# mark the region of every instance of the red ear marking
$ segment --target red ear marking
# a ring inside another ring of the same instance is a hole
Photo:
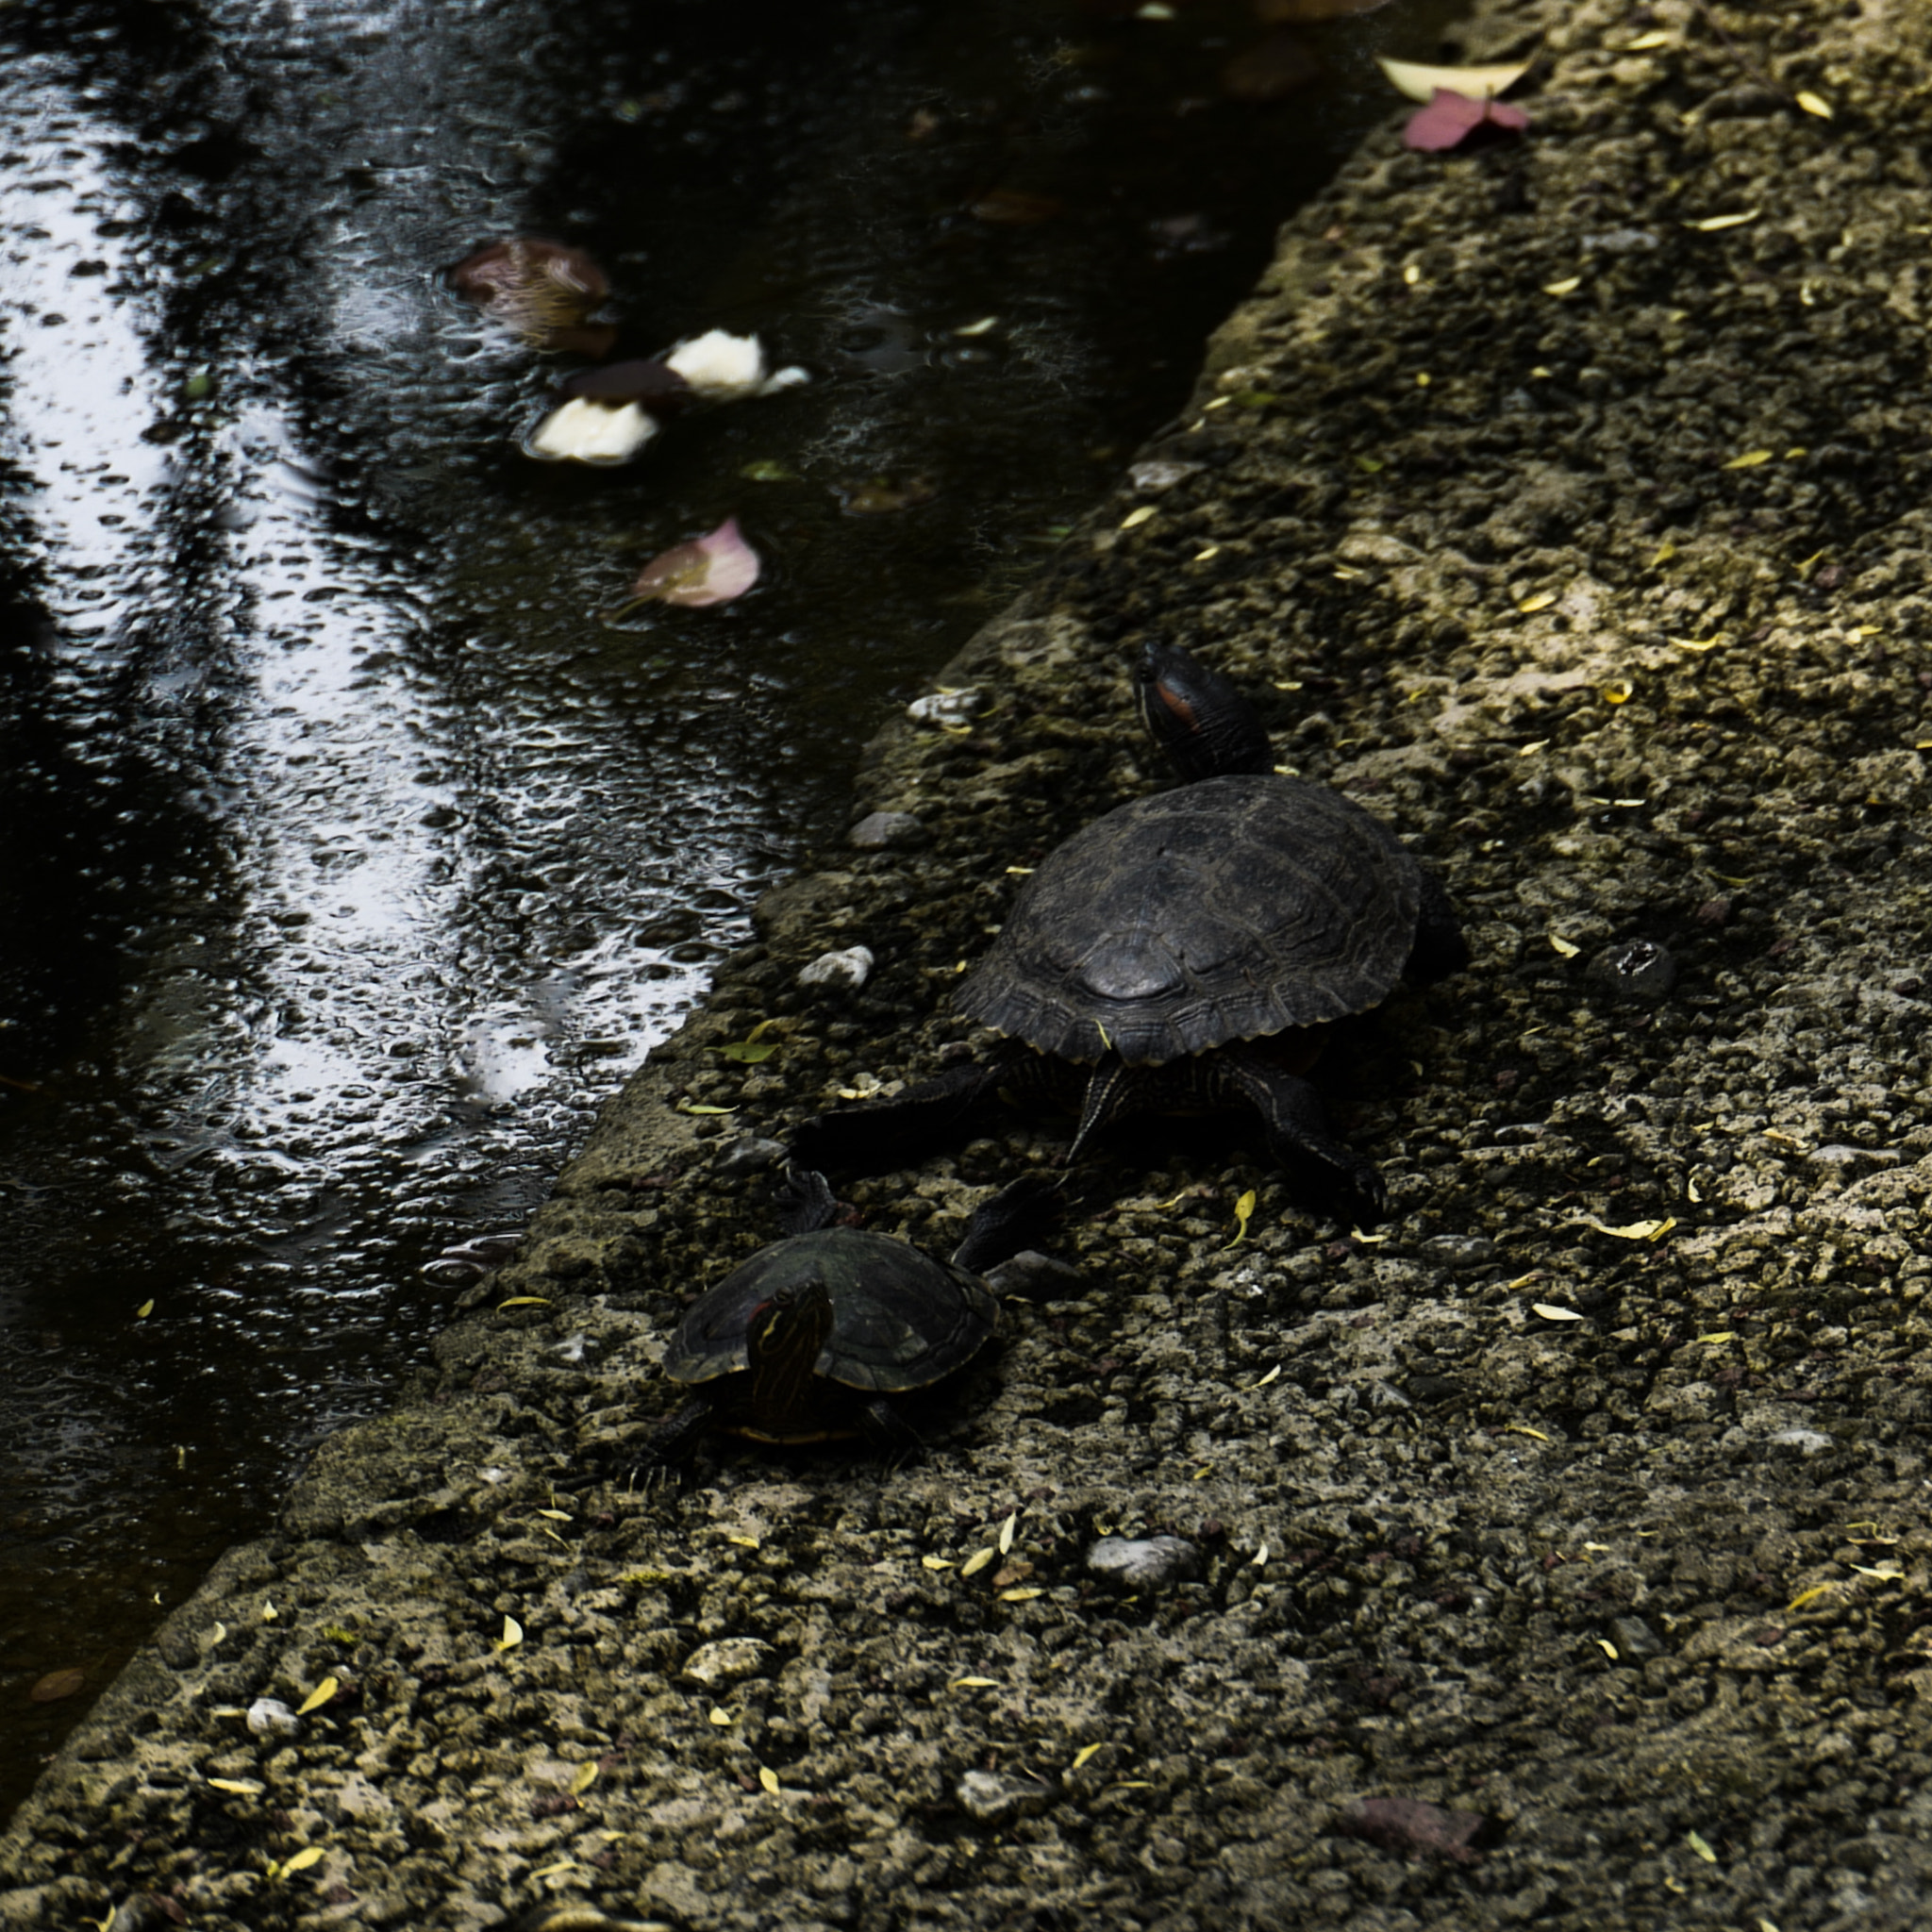
[[[1156,692],[1164,706],[1191,732],[1196,728],[1196,719],[1193,708],[1179,696],[1166,681],[1160,680],[1155,683]]]

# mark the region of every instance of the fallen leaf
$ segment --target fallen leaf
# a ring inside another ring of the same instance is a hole
[[[1528,116],[1519,108],[1491,99],[1474,99],[1447,89],[1438,89],[1431,103],[1412,116],[1404,131],[1404,144],[1411,149],[1428,152],[1444,151],[1460,145],[1486,127],[1503,134],[1519,134],[1528,129]]]
[[[1305,25],[1343,18],[1369,11],[1388,4],[1388,0],[1256,0],[1255,13],[1265,25]]]
[[[761,1767],[758,1774],[759,1784],[768,1794],[777,1795],[782,1789],[778,1774],[768,1767]]]
[[[335,1675],[325,1676],[297,1709],[297,1716],[305,1716],[324,1706],[333,1699],[340,1690],[340,1681]]]
[[[1686,1841],[1689,1847],[1694,1854],[1707,1862],[1714,1864],[1718,1862],[1717,1854],[1706,1840],[1695,1830],[1688,1832]]]
[[[842,493],[841,503],[842,513],[849,515],[890,514],[929,502],[937,495],[937,487],[929,478],[919,476],[898,485],[884,477],[874,478]]]
[[[734,516],[708,535],[667,550],[647,563],[632,589],[632,602],[658,601],[689,608],[707,608],[732,601],[753,588],[760,574],[760,558],[743,537]]]
[[[1076,1771],[1080,1769],[1088,1762],[1103,1748],[1103,1744],[1095,1742],[1082,1746],[1074,1758],[1069,1769]]]
[[[1545,1319],[1557,1322],[1581,1322],[1588,1318],[1578,1312],[1552,1304],[1539,1302],[1532,1305],[1533,1312]]]
[[[34,1682],[28,1692],[29,1700],[38,1703],[49,1703],[61,1700],[75,1694],[85,1687],[86,1672],[71,1667],[45,1674]]]
[[[1015,190],[994,189],[971,203],[967,210],[974,219],[993,225],[1031,225],[1048,221],[1062,212],[1062,203],[1051,197]]]
[[[1582,284],[1582,275],[1574,275],[1542,286],[1542,291],[1548,295],[1559,297],[1575,291]]]
[[[1725,462],[1722,467],[1726,470],[1740,470],[1758,466],[1773,459],[1774,453],[1769,449],[1757,449],[1740,455]]]
[[[1654,50],[1671,44],[1673,35],[1663,30],[1654,30],[1613,50],[1622,53],[1629,53]]]
[[[1551,946],[1561,958],[1575,958],[1578,954],[1581,948],[1556,934],[1552,933],[1548,936]]]
[[[1223,91],[1233,99],[1255,103],[1281,100],[1321,80],[1324,66],[1313,48],[1293,31],[1274,32],[1232,57],[1223,65],[1220,77]]]
[[[448,270],[445,276],[453,290],[500,325],[544,347],[578,349],[593,356],[606,353],[615,339],[615,329],[582,326],[609,293],[608,280],[592,258],[583,250],[541,237],[512,237],[483,245]]]
[[[1474,1843],[1490,1824],[1483,1814],[1456,1810],[1419,1800],[1392,1797],[1374,1797],[1353,1800],[1338,1816],[1332,1829],[1341,1834],[1364,1840],[1399,1854],[1430,1854],[1461,1864],[1474,1863],[1479,1855]]]
[[[521,1644],[524,1638],[523,1628],[513,1618],[505,1615],[503,1634],[493,1646],[498,1652],[506,1652]]]
[[[1834,118],[1833,109],[1825,100],[1815,92],[1805,91],[1796,94],[1795,99],[1797,106],[1808,114],[1828,121]]]
[[[1683,225],[1691,230],[1706,232],[1718,231],[1751,222],[1757,217],[1759,210],[1754,208],[1745,211],[1684,222]]]
[[[1541,592],[1521,601],[1517,607],[1521,614],[1533,614],[1555,606],[1558,600],[1555,592]]]
[[[326,1855],[325,1847],[312,1845],[296,1852],[280,1866],[282,1875],[291,1874],[309,1868],[322,1860]]]
[[[1235,1206],[1236,1230],[1233,1240],[1226,1245],[1230,1248],[1240,1242],[1244,1236],[1257,1204],[1257,1191],[1251,1189],[1241,1194]]]

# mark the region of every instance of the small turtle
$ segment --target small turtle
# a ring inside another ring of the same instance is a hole
[[[1046,857],[1020,893],[989,954],[955,996],[958,1010],[1009,1037],[1001,1051],[885,1101],[817,1117],[793,1137],[793,1158],[812,1166],[874,1168],[908,1160],[946,1137],[988,1093],[1049,1091],[1086,1069],[1072,1160],[1102,1127],[1133,1113],[1248,1105],[1260,1113],[1278,1159],[1311,1179],[1339,1213],[1371,1226],[1387,1202],[1375,1167],[1337,1141],[1307,1074],[1320,1052],[1325,1024],[1378,1007],[1402,975],[1426,985],[1466,965],[1469,954],[1444,892],[1381,820],[1333,789],[1274,773],[1269,737],[1247,699],[1176,646],[1149,645],[1136,671],[1141,719],[1186,783],[1119,808],[1074,834]]]
[[[1045,1219],[1053,1184],[1032,1175],[1014,1182],[976,1210],[950,1263],[936,1259],[905,1241],[863,1230],[827,1225],[837,1206],[822,1174],[793,1170],[781,1200],[787,1238],[761,1249],[686,1309],[665,1353],[665,1374],[697,1392],[648,1438],[645,1464],[679,1458],[707,1430],[722,1429],[772,1444],[797,1444],[865,1434],[892,1455],[918,1453],[921,1441],[905,1413],[907,1399],[952,1375],[976,1356],[997,1328],[999,1304],[979,1274],[1029,1243]]]

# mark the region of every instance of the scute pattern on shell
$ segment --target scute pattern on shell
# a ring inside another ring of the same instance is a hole
[[[1324,787],[1277,775],[1213,777],[1119,808],[1058,846],[1021,892],[990,955],[955,996],[959,1010],[1052,1057],[1091,1063],[1106,1050],[1099,1028],[1128,1064],[1151,1065],[1366,1010],[1382,1002],[1403,972],[1414,941],[1421,902],[1419,867],[1390,828],[1355,802]]]
[[[815,1374],[847,1387],[887,1394],[925,1387],[963,1366],[993,1333],[998,1322],[998,1302],[975,1275],[926,1255],[904,1241],[861,1230],[836,1228],[790,1238],[761,1249],[686,1309],[666,1353],[665,1371],[675,1381],[698,1385],[747,1368],[746,1334],[752,1311],[784,1287],[802,1286],[816,1276],[825,1281],[835,1312],[832,1335],[814,1365]]]

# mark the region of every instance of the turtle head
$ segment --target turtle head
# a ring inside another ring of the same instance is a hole
[[[814,1276],[804,1282],[785,1285],[753,1309],[746,1331],[747,1366],[753,1382],[749,1410],[768,1425],[803,1407],[819,1358],[830,1337],[835,1317],[831,1298],[824,1279]]]
[[[1143,724],[1185,782],[1226,774],[1265,774],[1273,770],[1274,757],[1268,735],[1252,705],[1232,684],[1203,666],[1179,646],[1149,642],[1136,670],[1137,697]]]

